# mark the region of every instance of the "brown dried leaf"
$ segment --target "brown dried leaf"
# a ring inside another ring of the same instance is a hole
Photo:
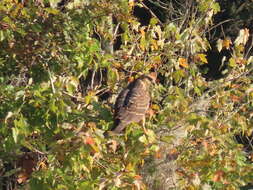
[[[219,171],[216,171],[212,179],[214,182],[221,182],[222,181],[224,176],[224,172],[221,170],[217,170]]]

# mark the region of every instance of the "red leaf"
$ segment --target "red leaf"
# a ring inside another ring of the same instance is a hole
[[[85,145],[86,144],[92,145],[95,144],[95,143],[92,137],[86,137],[85,141]]]

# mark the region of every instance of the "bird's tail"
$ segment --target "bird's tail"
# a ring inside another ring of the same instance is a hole
[[[124,130],[128,123],[126,122],[122,122],[121,120],[117,119],[116,119],[114,123],[114,128],[113,126],[112,131],[115,133],[119,133]]]
[[[125,129],[126,125],[125,123],[120,123],[120,124],[116,126],[113,130],[114,131],[112,132],[119,133]]]
[[[116,119],[114,123],[114,125],[112,129],[108,131],[105,132],[104,135],[106,138],[114,134],[118,134],[122,132],[129,123],[127,122],[123,122],[118,119]]]

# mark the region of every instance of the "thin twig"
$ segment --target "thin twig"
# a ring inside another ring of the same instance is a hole
[[[151,0],[148,0],[150,3],[154,4],[156,6],[166,10],[171,10],[169,8],[165,7],[167,4],[164,3],[160,1],[157,2],[155,2]],[[164,4],[162,5],[162,4]],[[163,6],[163,5],[165,5]]]
[[[70,97],[78,100],[85,101],[85,99],[81,97],[79,97],[72,95],[65,91],[63,91],[63,94],[70,96]]]
[[[115,30],[113,36],[112,42],[114,42],[115,38],[116,40],[117,34],[119,29],[120,23],[118,23],[115,28]]]
[[[232,115],[230,115],[222,121],[222,120],[217,117],[216,121],[220,121],[220,126],[224,123],[228,122],[232,117],[236,114],[245,106],[249,104],[250,103],[245,103],[243,104],[237,109],[233,112],[230,114]]]
[[[246,53],[244,57],[245,58],[247,59],[249,54],[253,47],[253,36],[251,36],[251,43],[249,48],[248,48]]]
[[[94,89],[94,85],[93,87],[95,75],[96,70],[94,68],[92,72],[91,83],[91,87],[89,88]]]
[[[144,7],[149,10],[149,11],[153,17],[157,18],[157,19],[161,25],[162,23],[160,19],[159,19],[153,11],[142,2],[141,3],[143,6]]]
[[[55,90],[55,89],[53,81],[51,72],[49,67],[47,64],[48,75],[49,73],[50,82],[53,93],[54,95],[56,91]]]
[[[216,28],[221,25],[227,22],[233,21],[235,19],[229,19],[225,20],[211,27],[206,31],[204,32],[209,32],[215,28]]]

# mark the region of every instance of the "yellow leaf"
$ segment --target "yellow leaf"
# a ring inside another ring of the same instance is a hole
[[[152,47],[151,45],[152,50],[158,50],[158,45],[156,40],[152,40]]]
[[[56,15],[60,13],[60,11],[54,8],[45,8],[46,11],[51,14]]]
[[[142,36],[140,42],[140,46],[141,50],[145,51],[146,47],[146,41],[145,36]]]
[[[134,169],[134,167],[132,163],[128,163],[125,169],[127,171],[133,171]]]
[[[232,67],[236,67],[236,62],[235,58],[230,58],[229,61],[229,66]]]
[[[134,0],[129,0],[129,5],[130,7],[134,7],[135,3]]]
[[[179,65],[185,68],[189,68],[189,66],[186,59],[184,58],[179,58],[178,61]]]
[[[205,63],[209,63],[208,62],[206,58],[206,54],[197,54],[197,56],[201,62]]]
[[[235,41],[235,44],[238,45],[243,44],[244,46],[247,42],[249,38],[249,29],[245,28],[246,29],[241,29],[238,36]]]
[[[159,105],[155,104],[152,104],[151,108],[154,110],[155,110],[159,111],[160,109]]]
[[[218,40],[217,41],[217,45],[216,45],[219,52],[222,50],[223,42],[224,41],[220,39]]]
[[[144,28],[141,28],[140,31],[142,37],[145,37],[145,32]]]

